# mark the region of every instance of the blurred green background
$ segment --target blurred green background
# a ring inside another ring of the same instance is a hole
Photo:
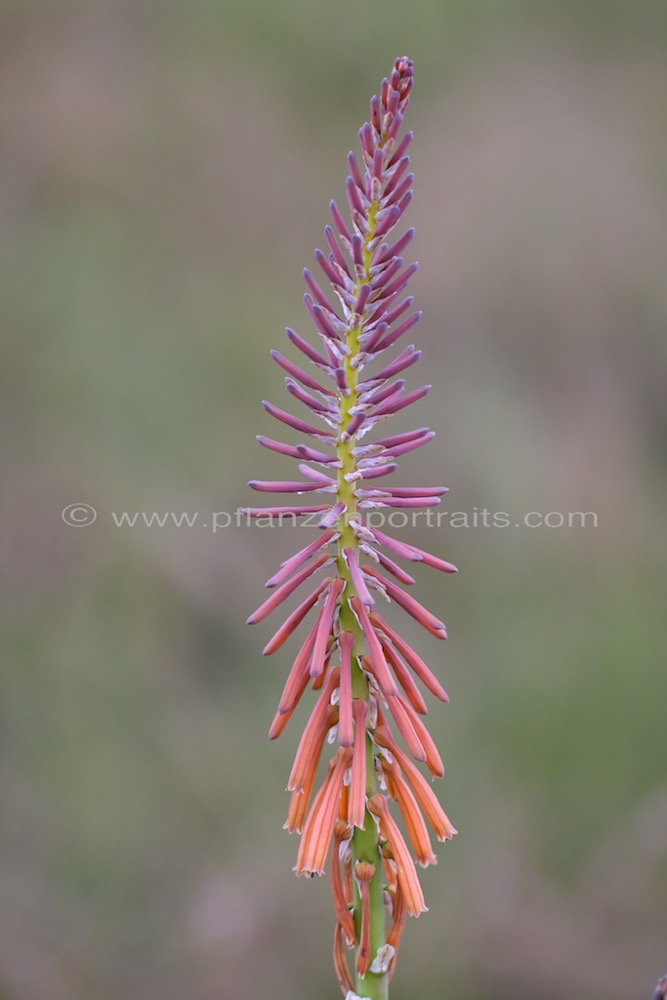
[[[415,252],[422,264],[412,288],[426,316],[415,334],[425,358],[409,383],[434,382],[435,391],[399,429],[428,423],[439,432],[435,444],[402,460],[401,482],[448,483],[447,510],[468,511],[595,511],[598,528],[446,528],[402,533],[462,567],[456,579],[420,571],[415,593],[447,620],[451,638],[445,648],[405,626],[450,691],[451,706],[433,705],[429,718],[449,770],[438,790],[460,834],[423,878],[430,912],[406,929],[392,999],[642,1000],[667,964],[667,772],[665,643],[665,490],[667,263],[667,5],[663,2],[421,0],[339,1],[137,0],[5,0],[0,8],[1,298],[4,317],[3,633],[0,996],[9,1000],[234,1000],[337,997],[329,956],[333,918],[327,883],[293,878],[296,841],[284,832],[285,784],[304,711],[275,745],[265,738],[293,646],[266,661],[260,654],[274,621],[247,630],[242,623],[262,598],[264,581],[299,540],[291,530],[115,527],[111,511],[225,511],[253,501],[245,480],[286,476],[292,464],[257,447],[255,433],[275,433],[260,399],[283,403],[282,380],[267,351],[285,347],[284,325],[306,331],[300,271],[321,244],[329,197],[342,198],[346,159],[372,93],[400,53],[414,58]],[[98,508],[97,522],[78,529],[63,524],[61,508],[80,500]]]

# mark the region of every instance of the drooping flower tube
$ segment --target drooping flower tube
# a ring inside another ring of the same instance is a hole
[[[272,357],[284,372],[287,391],[309,413],[305,420],[267,401],[263,407],[272,417],[306,439],[294,444],[259,435],[258,441],[266,448],[297,461],[298,478],[250,483],[260,493],[305,494],[316,502],[246,509],[251,517],[297,518],[316,515],[317,536],[282,564],[266,585],[273,592],[247,620],[253,624],[263,621],[304,584],[310,590],[266,644],[264,654],[276,653],[308,618],[305,638],[300,640],[269,734],[272,739],[281,734],[308,686],[316,691],[316,700],[299,744],[287,787],[291,795],[286,828],[301,833],[296,874],[322,874],[329,865],[335,911],[334,966],[345,996],[385,1000],[407,914],[417,916],[426,909],[416,867],[436,863],[427,824],[440,842],[456,834],[419,764],[440,778],[445,768],[422,718],[427,709],[420,685],[444,702],[448,697],[434,673],[377,609],[385,601],[414,618],[433,638],[446,639],[444,622],[404,590],[414,579],[395,559],[421,564],[446,573],[457,572],[451,563],[380,531],[378,513],[437,506],[445,487],[387,485],[385,480],[397,470],[397,458],[429,443],[435,434],[425,427],[374,438],[373,430],[387,419],[424,398],[431,386],[408,390],[404,377],[422,353],[401,341],[421,317],[404,291],[417,265],[403,260],[415,230],[395,233],[413,196],[408,151],[413,133],[400,134],[413,83],[413,63],[400,57],[370,103],[370,120],[359,130],[360,156],[348,153],[347,210],[330,202],[331,226],[325,226],[326,251],[314,251],[321,277],[306,269],[304,302],[311,330],[310,340],[287,328],[288,341],[304,357],[307,368],[274,350]],[[327,745],[335,747],[318,790],[321,758]],[[392,802],[403,821],[407,841],[392,812]],[[344,946],[357,951],[350,968]]]

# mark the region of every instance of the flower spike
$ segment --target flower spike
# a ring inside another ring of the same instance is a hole
[[[420,687],[446,702],[446,691],[420,656],[377,611],[377,595],[406,612],[436,638],[447,638],[440,619],[402,589],[415,581],[395,558],[454,574],[453,564],[381,531],[382,514],[437,505],[446,487],[387,485],[400,456],[428,444],[434,435],[426,426],[373,438],[373,428],[421,400],[432,386],[409,389],[404,378],[422,354],[413,344],[389,351],[421,318],[405,288],[418,267],[402,258],[415,235],[413,227],[401,233],[396,229],[412,198],[409,149],[413,133],[399,137],[413,85],[413,63],[400,57],[370,103],[370,118],[359,131],[359,153],[349,152],[345,191],[349,215],[331,200],[322,250],[314,251],[320,277],[304,269],[306,315],[310,330],[305,337],[288,328],[287,339],[314,368],[308,371],[276,350],[271,357],[286,374],[286,392],[309,411],[307,421],[271,403],[262,404],[269,415],[311,442],[293,444],[259,436],[260,445],[297,462],[298,473],[282,480],[252,480],[249,486],[262,493],[306,494],[322,503],[246,509],[249,517],[289,516],[294,525],[305,515],[316,514],[317,535],[283,563],[266,584],[272,592],[247,621],[259,623],[308,580],[310,593],[288,616],[263,648],[266,656],[280,649],[305,620],[307,632],[297,649],[268,736],[280,736],[309,686],[317,696],[300,740],[287,785],[290,798],[285,828],[302,834],[295,867],[297,875],[322,874],[328,865],[336,917],[333,955],[336,974],[344,997],[386,1000],[407,913],[416,916],[427,910],[416,868],[436,863],[427,823],[441,842],[456,834],[420,765],[441,778],[445,767],[423,720],[428,708]],[[327,744],[334,750],[318,791],[318,771]],[[407,836],[406,841],[391,811],[400,812]],[[346,958],[346,948],[356,950],[352,962]],[[310,580],[325,569],[324,580]]]

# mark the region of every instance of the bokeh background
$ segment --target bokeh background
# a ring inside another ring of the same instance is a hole
[[[265,739],[292,647],[266,661],[259,653],[274,624],[243,627],[272,570],[296,544],[292,530],[116,527],[110,512],[199,512],[199,524],[252,500],[246,479],[284,475],[291,464],[258,448],[253,436],[274,431],[260,399],[282,400],[282,379],[267,351],[285,347],[284,325],[305,331],[300,271],[320,243],[329,197],[342,198],[346,159],[377,83],[400,53],[417,62],[413,103],[417,298],[426,315],[416,335],[426,354],[419,375],[437,388],[401,428],[428,423],[440,432],[434,445],[402,460],[402,480],[449,484],[448,511],[566,512],[596,511],[598,528],[451,528],[403,533],[462,567],[456,579],[421,571],[415,591],[449,623],[446,649],[405,627],[448,687],[451,706],[433,705],[429,718],[449,769],[439,791],[461,834],[423,876],[430,912],[408,926],[391,997],[470,1000],[643,1000],[667,965],[667,772],[665,643],[665,490],[667,263],[667,6],[662,2],[420,0],[384,1],[116,0],[4,0],[0,9],[1,297],[4,317],[3,634],[0,996],[5,1000],[212,1000],[338,996],[330,961],[332,914],[327,883],[293,878],[296,842],[281,829],[288,800],[283,790],[304,713],[275,745]],[[67,527],[60,510],[77,500],[96,506],[99,518],[89,527]]]

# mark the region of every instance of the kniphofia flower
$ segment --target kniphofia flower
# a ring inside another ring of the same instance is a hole
[[[404,291],[417,265],[403,261],[415,230],[396,231],[412,198],[408,151],[413,133],[400,134],[414,78],[411,60],[400,57],[370,104],[370,120],[359,129],[360,157],[348,153],[347,211],[330,202],[331,225],[324,228],[327,251],[314,251],[321,278],[305,269],[305,307],[318,346],[288,327],[287,338],[306,360],[308,370],[275,350],[271,355],[286,374],[287,392],[310,413],[306,420],[265,401],[265,411],[305,439],[295,444],[259,436],[262,446],[297,461],[298,479],[250,482],[257,492],[308,496],[310,503],[247,509],[252,517],[316,516],[318,533],[269,579],[271,594],[247,620],[254,625],[270,615],[303,584],[310,590],[263,648],[266,655],[278,651],[306,619],[310,621],[287,678],[269,736],[279,736],[309,685],[318,695],[300,741],[287,786],[291,796],[286,827],[301,834],[296,874],[322,874],[328,864],[335,910],[334,965],[344,995],[385,999],[407,913],[417,916],[426,909],[413,856],[422,867],[436,862],[426,822],[441,842],[456,833],[418,764],[423,762],[435,778],[445,773],[440,755],[422,719],[427,707],[419,684],[442,701],[449,700],[436,675],[377,609],[385,600],[417,621],[433,638],[446,639],[444,623],[403,589],[415,581],[395,558],[449,573],[457,571],[451,563],[379,530],[377,512],[428,507],[439,503],[445,487],[388,485],[385,480],[396,471],[398,457],[430,443],[434,435],[426,426],[373,439],[375,427],[428,394],[428,384],[408,392],[404,376],[422,352],[400,343],[421,317]],[[321,758],[328,743],[334,747],[320,787],[316,790]],[[392,801],[404,824],[405,838],[392,812]],[[344,946],[357,950],[350,968]]]

